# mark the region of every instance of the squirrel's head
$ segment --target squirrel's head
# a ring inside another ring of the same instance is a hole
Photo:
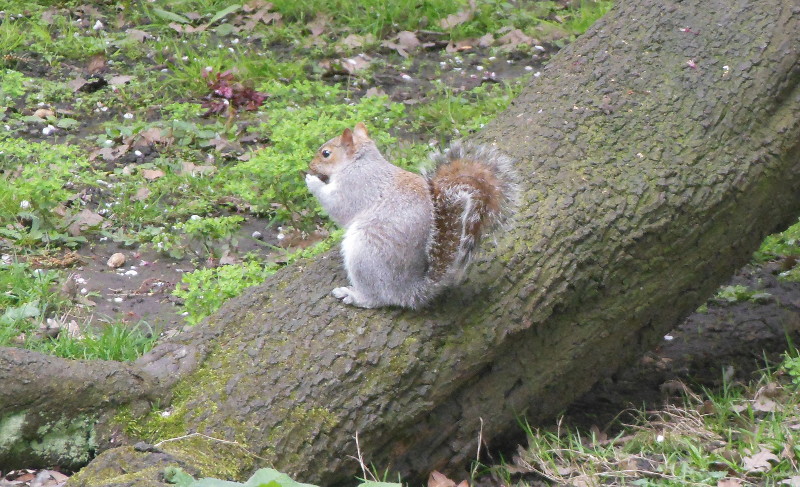
[[[319,149],[309,165],[309,172],[314,175],[320,178],[326,184],[331,176],[354,161],[359,148],[364,144],[372,141],[368,136],[367,128],[362,121],[355,125],[354,129],[346,128],[341,135],[333,138],[322,145]]]

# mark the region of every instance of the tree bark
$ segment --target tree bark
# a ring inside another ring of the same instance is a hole
[[[640,354],[698,305],[747,260],[762,238],[800,214],[800,51],[800,5],[780,0],[690,0],[661,2],[644,0],[622,3],[553,60],[508,109],[476,137],[516,157],[525,195],[511,227],[474,264],[467,281],[419,313],[395,309],[364,310],[343,306],[328,296],[330,289],[347,281],[335,251],[287,269],[232,302],[196,328],[162,345],[132,366],[113,364],[115,373],[92,363],[86,373],[55,359],[25,358],[65,368],[59,378],[38,377],[37,391],[68,389],[73,374],[87,374],[95,384],[90,392],[106,398],[93,408],[92,444],[103,453],[69,483],[73,485],[128,485],[161,481],[155,464],[180,464],[204,475],[241,478],[259,466],[271,465],[304,481],[329,484],[350,479],[357,473],[355,434],[366,461],[414,479],[433,469],[463,469],[476,454],[479,438],[488,443],[516,429],[521,414],[533,423],[552,417],[599,379]],[[0,396],[0,432],[12,414],[31,406]],[[0,380],[6,381],[20,360],[0,350]],[[109,448],[141,439],[154,443],[195,432],[202,434],[139,448]],[[12,459],[37,458],[20,446]],[[93,395],[76,394],[73,402],[94,403]],[[36,436],[25,422],[20,439]],[[143,407],[156,396],[163,399],[150,410]]]

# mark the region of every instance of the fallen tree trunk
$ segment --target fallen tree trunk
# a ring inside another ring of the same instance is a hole
[[[174,464],[203,475],[241,479],[257,466],[270,465],[306,481],[329,484],[350,479],[357,472],[355,434],[368,462],[413,477],[435,469],[462,469],[475,454],[479,437],[490,442],[514,429],[520,414],[535,422],[553,416],[595,381],[641,353],[714,291],[715,287],[746,261],[762,237],[800,214],[800,52],[800,9],[778,0],[661,2],[642,0],[619,5],[580,39],[555,57],[506,112],[477,136],[517,158],[525,192],[512,229],[474,265],[467,282],[421,312],[355,309],[338,304],[327,292],[346,281],[336,252],[294,266],[229,303],[198,327],[160,346],[132,366],[115,365],[118,375],[142,379],[97,385],[106,402],[86,407],[90,440],[74,448],[106,451],[70,481],[70,485],[156,485],[163,465]],[[0,395],[0,432],[15,416],[18,433],[0,441],[15,448],[11,458],[0,451],[0,461],[43,458],[25,444],[38,435],[32,418],[41,417],[53,422],[69,416],[63,407],[50,415]],[[36,392],[68,388],[68,378],[38,377]],[[5,349],[0,354],[0,380],[6,380],[20,361]],[[156,443],[156,447],[112,448],[139,439]],[[105,381],[99,366],[90,365],[93,381]]]

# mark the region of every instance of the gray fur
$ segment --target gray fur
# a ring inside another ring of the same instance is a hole
[[[395,183],[406,172],[386,161],[369,138],[358,149],[352,160],[331,175],[327,184],[312,174],[306,176],[306,184],[333,220],[346,229],[341,252],[351,286],[334,288],[332,295],[347,304],[368,308],[391,305],[413,308],[422,307],[443,288],[460,281],[476,247],[476,237],[465,233],[466,223],[481,217],[471,210],[473,197],[468,188],[457,188],[449,196],[457,204],[464,204],[459,250],[445,276],[434,283],[429,274],[430,252],[436,242],[432,242],[434,207],[428,184],[430,177],[426,174],[411,177],[414,188],[418,183],[423,193]],[[509,177],[512,161],[495,150],[481,146],[464,146],[456,143],[448,152],[433,156],[437,164],[445,164],[453,159],[470,157],[481,161],[498,174],[498,179],[503,181],[504,207],[515,197],[515,189]],[[499,222],[505,215],[492,217]]]

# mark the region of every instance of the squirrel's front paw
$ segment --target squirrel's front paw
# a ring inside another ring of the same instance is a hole
[[[309,189],[313,192],[322,188],[326,185],[318,176],[309,173],[305,175],[305,181]]]

